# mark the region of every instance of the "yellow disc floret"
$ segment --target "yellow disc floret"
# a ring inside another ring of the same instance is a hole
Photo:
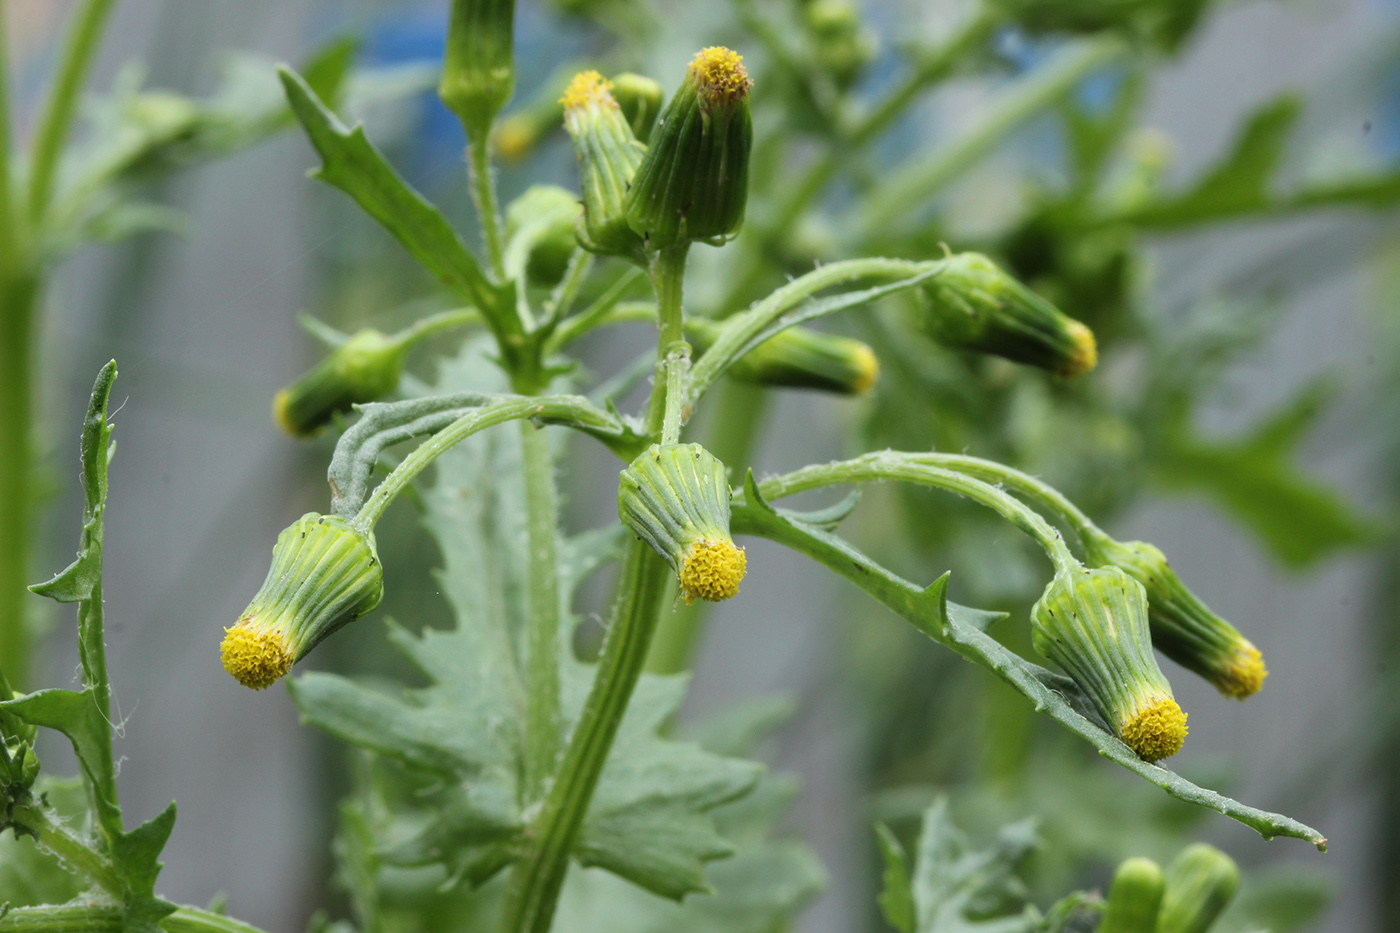
[[[879,374],[879,362],[877,356],[869,346],[862,344],[855,349],[855,358],[858,376],[852,385],[853,390],[857,395],[866,392],[876,384]]]
[[[1245,640],[1224,668],[1216,684],[1222,694],[1242,700],[1258,692],[1268,674],[1260,652],[1253,644]]]
[[[603,78],[597,70],[587,70],[576,75],[567,88],[561,102],[567,110],[578,109],[590,106],[610,107],[616,109],[618,105],[610,93],[612,83]]]
[[[293,665],[295,657],[286,639],[281,633],[259,629],[241,622],[227,630],[221,646],[221,657],[225,669],[243,685],[256,690],[266,689],[287,673]]]
[[[690,73],[698,88],[710,103],[731,102],[747,95],[752,83],[742,63],[742,55],[724,47],[709,47],[697,53],[690,66]]]
[[[1131,718],[1122,724],[1122,737],[1124,742],[1145,761],[1153,762],[1175,755],[1181,748],[1188,731],[1186,724],[1187,716],[1172,697],[1161,697],[1146,704]]]
[[[680,590],[687,603],[692,603],[696,597],[710,601],[726,600],[736,595],[746,570],[746,553],[730,540],[719,538],[707,538],[694,542],[686,552],[680,564],[679,578]]]
[[[1067,378],[1073,378],[1093,370],[1097,366],[1098,357],[1096,339],[1092,331],[1081,322],[1072,319],[1067,326],[1075,345],[1074,353],[1059,374]]]

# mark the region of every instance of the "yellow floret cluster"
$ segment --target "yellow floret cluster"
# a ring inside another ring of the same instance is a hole
[[[577,109],[592,106],[610,107],[615,109],[618,105],[610,93],[613,83],[605,79],[595,70],[581,72],[574,77],[566,90],[561,102],[567,110]]]
[[[1097,366],[1098,357],[1096,339],[1092,331],[1080,321],[1070,321],[1069,330],[1075,344],[1074,354],[1059,374],[1067,378],[1073,378],[1093,370]]]
[[[266,689],[287,673],[294,664],[295,657],[285,637],[280,633],[258,629],[242,622],[227,630],[221,646],[221,657],[225,669],[243,685],[256,690]]]
[[[1260,652],[1252,643],[1245,641],[1237,650],[1236,654],[1225,667],[1217,685],[1222,694],[1242,700],[1258,692],[1268,674]]]
[[[1145,705],[1131,718],[1122,724],[1122,737],[1124,742],[1145,761],[1154,762],[1174,755],[1181,749],[1188,731],[1186,724],[1187,716],[1172,697],[1162,697]]]
[[[709,47],[697,53],[690,66],[690,73],[697,86],[711,103],[732,101],[747,96],[752,83],[742,63],[742,55],[724,47]]]
[[[697,597],[709,601],[721,601],[734,597],[739,591],[739,584],[746,573],[746,558],[744,550],[729,540],[721,538],[706,538],[693,543],[686,552],[680,564],[679,581],[681,593],[689,604]]]
[[[879,374],[879,361],[873,350],[868,346],[861,344],[855,350],[856,363],[858,374],[856,379],[852,386],[853,390],[857,395],[866,392],[876,384]]]

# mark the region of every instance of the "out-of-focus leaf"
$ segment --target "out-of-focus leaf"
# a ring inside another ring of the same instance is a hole
[[[1332,900],[1332,887],[1325,878],[1297,867],[1282,866],[1254,873],[1246,878],[1240,894],[1211,928],[1211,933],[1254,933],[1262,930],[1271,933],[1299,933],[1313,928]]]
[[[877,838],[884,862],[883,887],[877,901],[886,920],[901,933],[914,933],[917,909],[915,903],[907,856],[891,830],[883,824],[876,824]]]
[[[1154,478],[1166,488],[1206,493],[1218,506],[1249,528],[1274,557],[1289,567],[1306,567],[1344,548],[1364,543],[1378,531],[1330,488],[1302,473],[1294,463],[1296,449],[1323,410],[1329,391],[1324,383],[1315,383],[1239,443],[1202,440],[1183,427],[1170,435],[1152,465]]]
[[[1191,190],[1179,196],[1147,205],[1131,216],[1132,222],[1151,227],[1180,227],[1261,210],[1270,202],[1269,186],[1280,161],[1287,139],[1301,111],[1301,99],[1288,93],[1261,107],[1250,117],[1227,156],[1205,174]]]

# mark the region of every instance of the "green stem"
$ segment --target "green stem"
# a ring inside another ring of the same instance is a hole
[[[594,264],[594,255],[577,246],[571,255],[563,278],[554,290],[546,307],[548,326],[552,326],[566,315],[576,299],[582,284],[586,279]]]
[[[463,308],[440,312],[421,319],[395,335],[393,339],[405,348],[411,348],[428,339],[441,333],[483,323],[483,318],[479,311],[473,308]]]
[[[69,33],[57,76],[36,131],[30,164],[29,217],[37,227],[48,205],[62,151],[72,124],[77,102],[104,26],[112,6],[112,0],[85,0],[78,10]]]
[[[1018,499],[979,479],[929,464],[918,455],[881,450],[846,461],[807,467],[763,481],[758,488],[765,499],[772,500],[832,485],[851,483],[903,480],[955,492],[995,511],[1031,537],[1042,547],[1057,571],[1077,568],[1079,564],[1056,529],[1041,516]]]
[[[856,279],[869,278],[880,280],[910,280],[911,287],[916,278],[939,268],[945,260],[921,262],[899,259],[867,258],[836,262],[823,266],[792,281],[770,294],[747,311],[730,319],[726,328],[698,361],[691,373],[689,395],[692,403],[698,399],[751,341],[789,310],[824,289]]]
[[[121,933],[125,930],[126,912],[123,907],[113,904],[67,904],[63,905],[13,908],[0,919],[0,933],[107,933]],[[235,919],[192,907],[181,907],[158,922],[159,928],[169,933],[263,933],[259,928]]]
[[[18,241],[20,214],[14,210],[12,187],[12,173],[14,165],[11,144],[11,115],[9,103],[9,70],[8,53],[9,37],[4,5],[0,2],[0,267],[7,267],[14,262]]]
[[[646,414],[646,432],[655,435],[663,429],[667,407],[667,386],[669,382],[669,358],[677,344],[684,343],[683,320],[683,282],[689,243],[659,251],[652,257],[648,272],[657,300],[658,328],[658,367],[655,385]]]
[[[105,855],[98,852],[84,839],[71,831],[42,805],[35,805],[16,811],[16,822],[34,832],[39,846],[61,860],[72,870],[80,873],[104,891],[116,897],[122,897],[124,888],[115,867]]]
[[[427,439],[401,461],[367,499],[351,523],[357,528],[368,533],[392,502],[423,469],[461,440],[480,430],[512,420],[527,419],[569,424],[587,431],[616,432],[620,427],[614,419],[595,408],[584,398],[572,396],[527,397],[506,397],[491,402],[466,414]]]
[[[468,148],[471,171],[473,199],[477,209],[490,264],[497,282],[504,282],[506,278],[504,240],[489,152],[489,133],[471,141]]]
[[[920,156],[874,189],[837,229],[859,230],[858,239],[865,239],[892,228],[959,175],[979,162],[1014,129],[1071,91],[1083,78],[1125,54],[1126,46],[1117,38],[1106,37],[1087,41],[1069,52],[1046,68],[1033,74],[996,101],[978,126],[930,156]]]
[[[558,660],[560,595],[557,571],[558,510],[551,452],[543,429],[524,419],[520,423],[525,487],[529,557],[528,629],[528,690],[524,758],[524,800],[538,800],[555,769],[561,745],[560,681]]]
[[[635,539],[629,542],[620,573],[619,585],[598,670],[561,765],[528,836],[527,848],[514,868],[499,929],[505,933],[548,933],[576,839],[615,737],[645,663],[668,580],[668,567],[645,542]]]
[[[1067,526],[1079,536],[1086,537],[1103,534],[1096,524],[1070,500],[1052,486],[1028,474],[997,462],[964,455],[928,452],[911,455],[920,462],[956,471],[1019,493],[1065,522]]]
[[[33,475],[31,433],[34,323],[39,290],[38,276],[23,267],[20,258],[12,255],[0,270],[0,668],[11,687],[24,691],[29,681],[29,628],[26,617],[27,585],[30,566],[30,494]]]

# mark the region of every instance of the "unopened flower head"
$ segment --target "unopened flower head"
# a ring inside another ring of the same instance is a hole
[[[638,141],[646,145],[656,123],[664,95],[661,85],[652,78],[629,72],[613,76],[611,92]]]
[[[473,144],[484,144],[494,118],[511,98],[514,89],[513,34],[515,0],[452,0],[439,94],[445,105],[460,117]]]
[[[276,423],[294,437],[309,437],[328,425],[336,414],[348,412],[356,405],[380,399],[394,391],[402,373],[406,351],[402,343],[374,329],[364,329],[355,334],[320,363],[274,397],[273,413]]]
[[[325,637],[377,606],[383,594],[382,575],[372,534],[361,533],[342,518],[314,513],[308,513],[280,534],[273,550],[272,564],[264,584],[235,625],[227,629],[220,651],[225,669],[241,683],[253,689],[264,689],[277,681]]]
[[[737,52],[716,46],[697,53],[680,87],[664,109],[627,198],[628,219],[634,231],[645,238],[648,250],[663,249],[698,240],[716,243],[737,232],[743,219],[746,202],[752,133],[749,93],[752,84]]]
[[[1152,933],[1157,929],[1156,924],[1164,889],[1164,872],[1156,862],[1146,858],[1136,857],[1122,861],[1115,872],[1097,933]]]
[[[533,185],[509,205],[506,212],[507,266],[512,272],[517,267],[513,263],[523,263],[527,281],[537,286],[552,287],[563,278],[576,245],[575,231],[581,216],[579,197],[574,193],[556,185]]]
[[[951,347],[987,353],[1045,369],[1069,379],[1092,370],[1097,364],[1097,346],[1093,333],[1082,323],[1071,318],[978,253],[962,253],[948,257],[946,268],[920,288],[919,324],[937,341]]]
[[[680,592],[688,603],[698,597],[712,602],[728,599],[737,594],[746,569],[745,551],[735,545],[729,532],[730,492],[723,463],[698,444],[654,445],[637,457],[620,476],[619,513],[624,523],[669,562],[677,575]]]
[[[791,327],[766,340],[735,361],[727,370],[728,375],[740,380],[759,384],[817,390],[850,395],[862,394],[874,386],[879,374],[879,363],[873,349],[859,340],[827,334],[805,327]],[[685,321],[686,335],[701,354],[716,341],[724,325],[709,319],[694,317]]]
[[[1167,867],[1164,893],[1155,933],[1206,933],[1238,892],[1241,880],[1237,865],[1227,854],[1209,845],[1198,842],[1185,848]]]
[[[1119,567],[1143,585],[1147,594],[1152,641],[1154,646],[1173,660],[1214,684],[1222,694],[1242,700],[1258,692],[1268,673],[1259,650],[1232,625],[1211,610],[1183,584],[1160,550],[1147,542],[1118,542],[1104,535],[1088,535],[1085,541],[1086,552],[1091,565]]]
[[[578,242],[585,248],[598,254],[622,256],[641,260],[643,239],[628,226],[626,205],[628,192],[646,150],[637,140],[610,91],[612,85],[596,71],[585,71],[575,77],[563,95],[564,125],[571,137],[580,172],[584,209],[577,233]]]
[[[1111,729],[1144,760],[1156,761],[1179,752],[1187,733],[1186,719],[1156,661],[1149,636],[1146,595],[1141,584],[1117,568],[1077,569],[1058,572],[1032,610],[1033,643],[1037,651],[1063,668],[1090,699]]]

